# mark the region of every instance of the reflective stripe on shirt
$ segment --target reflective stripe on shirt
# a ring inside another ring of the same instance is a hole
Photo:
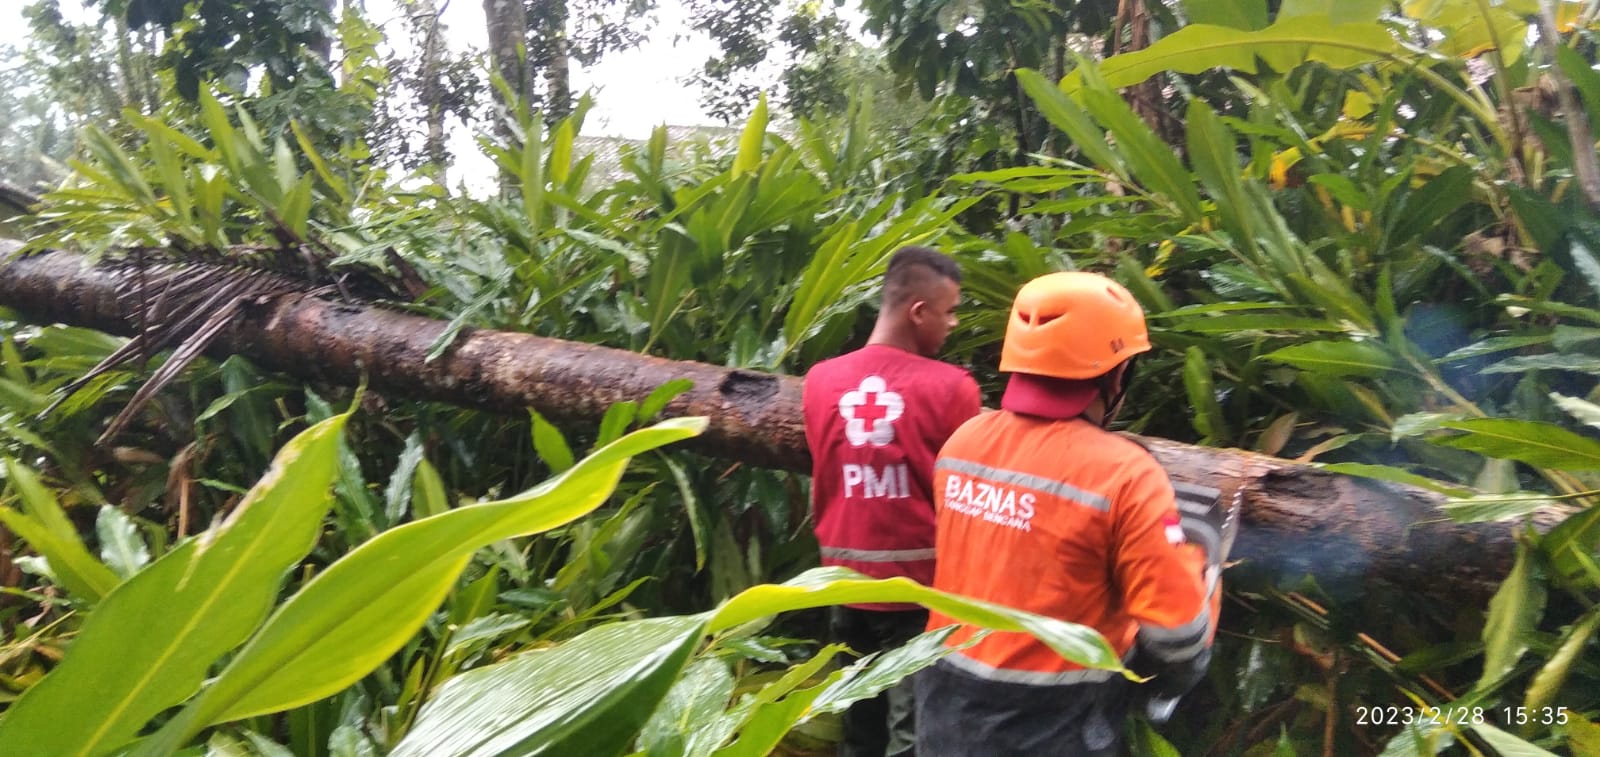
[[[934,559],[936,551],[932,548],[901,550],[868,550],[828,547],[821,547],[820,552],[822,557],[840,560],[848,560],[862,562],[908,562]]]
[[[1210,614],[1208,607],[1203,609],[1197,617],[1181,626],[1174,628],[1166,628],[1142,622],[1138,634],[1139,646],[1161,661],[1169,663],[1186,661],[1193,658],[1209,645]]]
[[[967,656],[959,650],[945,657],[943,661],[971,675],[994,682],[1044,686],[1105,682],[1122,676],[1118,671],[1088,668],[1059,672],[1034,671],[995,667]]]
[[[935,470],[943,469],[996,482],[1015,485],[1067,499],[1103,512],[1110,512],[1110,502],[1105,496],[1082,490],[1063,482],[1023,472],[991,467],[976,462],[950,457],[940,457],[936,463]]]

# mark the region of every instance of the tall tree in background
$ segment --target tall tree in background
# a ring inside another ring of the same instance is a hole
[[[637,46],[653,23],[654,0],[483,0],[489,43],[490,69],[504,84],[494,88],[497,114],[494,132],[504,144],[514,141],[516,126],[536,111],[545,115],[548,122],[562,118],[573,111],[572,64],[593,65],[607,54]]]
[[[490,71],[501,80],[501,86],[495,88],[498,107],[495,129],[503,142],[510,142],[514,133],[512,127],[523,112],[533,108],[536,101],[534,85],[535,79],[527,43],[529,28],[527,9],[524,0],[483,0],[489,49]]]

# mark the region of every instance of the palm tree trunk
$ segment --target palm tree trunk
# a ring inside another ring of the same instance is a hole
[[[267,369],[306,379],[354,385],[365,377],[374,391],[519,416],[531,406],[558,424],[590,426],[615,402],[640,399],[669,379],[690,379],[695,387],[669,404],[667,414],[709,416],[709,429],[691,445],[707,454],[752,465],[808,473],[811,465],[801,422],[801,379],[647,356],[612,348],[483,329],[461,334],[448,351],[431,363],[425,358],[447,323],[378,307],[345,305],[298,292],[251,303],[211,346],[214,355],[241,354]],[[1510,568],[1514,554],[1513,529],[1502,524],[1454,525],[1436,509],[1442,498],[1424,490],[1331,474],[1294,462],[1240,450],[1203,448],[1160,439],[1140,438],[1176,482],[1215,487],[1235,509],[1240,525],[1231,558],[1280,581],[1310,574],[1328,591],[1381,591],[1481,607]],[[121,335],[135,332],[137,298],[130,295],[134,271],[85,266],[83,257],[57,251],[0,265],[0,304],[34,323],[69,323]],[[0,261],[19,245],[0,239]]]

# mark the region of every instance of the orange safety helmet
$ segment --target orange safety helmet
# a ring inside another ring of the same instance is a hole
[[[1084,272],[1057,272],[1038,277],[1025,284],[1015,297],[1005,335],[999,369],[1008,372],[1071,379],[1090,379],[1106,374],[1128,358],[1151,349],[1143,309],[1126,288],[1103,275]]]

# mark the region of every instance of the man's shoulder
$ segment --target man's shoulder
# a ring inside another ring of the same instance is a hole
[[[966,369],[940,360],[897,350],[890,352],[878,350],[870,346],[815,363],[806,373],[806,381],[812,380],[849,379],[873,375],[924,384],[977,384]]]
[[[935,359],[923,358],[926,364],[923,368],[931,379],[946,383],[965,384],[969,383],[976,385],[975,381],[967,369],[950,363]]]
[[[853,351],[822,360],[814,364],[806,371],[805,378],[809,380],[813,378],[824,378],[844,372],[852,372],[857,369],[858,359],[861,350]]]

